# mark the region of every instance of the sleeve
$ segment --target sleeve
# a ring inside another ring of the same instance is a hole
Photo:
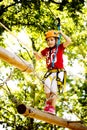
[[[64,44],[62,43],[59,45],[62,50],[64,50],[66,48],[62,45]]]
[[[47,48],[45,48],[45,49],[41,51],[41,54],[44,56],[46,56]]]

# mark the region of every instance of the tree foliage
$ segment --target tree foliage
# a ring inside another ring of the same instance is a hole
[[[61,28],[67,35],[71,37],[72,43],[67,50],[64,55],[68,57],[68,62],[66,67],[68,76],[67,77],[67,92],[62,94],[58,95],[59,97],[57,103],[57,114],[63,118],[65,113],[69,114],[69,117],[75,116],[82,120],[85,125],[87,125],[87,30],[86,32],[87,24],[87,4],[85,0],[60,0],[62,1],[54,0],[8,0],[0,0],[0,21],[13,32],[17,37],[21,31],[25,31],[31,41],[29,44],[23,45],[14,39],[4,28],[0,26],[0,46],[9,49],[15,53],[15,52],[21,57],[33,64],[37,73],[42,80],[44,74],[46,71],[45,65],[45,61],[36,61],[30,49],[30,47],[39,52],[43,49],[46,45],[44,34],[48,29],[57,29],[57,23],[56,19],[58,16],[61,20]],[[25,118],[17,113],[16,107],[12,100],[11,94],[8,93],[10,88],[11,93],[16,97],[18,101],[25,103],[30,106],[35,107],[42,110],[44,106],[45,100],[45,96],[43,88],[43,84],[41,82],[33,73],[27,74],[11,66],[3,61],[0,61],[0,86],[1,92],[0,105],[1,103],[0,110],[0,117],[1,123],[5,123],[10,126],[11,126],[13,130],[17,129],[18,130],[35,130],[39,129],[40,130],[44,130],[50,128],[51,130],[53,126],[43,122],[34,120],[29,118]],[[74,65],[74,73],[70,70],[75,63],[76,69]],[[62,130],[65,128],[58,127],[54,129]],[[80,70],[78,74],[76,73],[79,67],[80,65]],[[12,72],[11,76],[9,79],[10,72]],[[22,36],[21,39],[22,41],[24,36]],[[16,46],[16,49],[13,48]]]

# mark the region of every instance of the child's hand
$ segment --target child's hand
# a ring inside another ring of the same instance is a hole
[[[60,30],[57,32],[62,35],[64,33]]]
[[[37,52],[34,51],[33,54],[36,55],[37,55]]]
[[[39,60],[42,58],[42,55],[38,54],[39,53],[34,51],[33,53],[38,61]]]

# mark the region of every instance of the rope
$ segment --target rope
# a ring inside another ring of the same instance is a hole
[[[26,44],[24,43],[15,35],[10,31],[11,30],[7,28],[4,24],[0,22],[0,25],[7,31],[15,38],[16,38],[21,47],[24,48],[21,43]],[[17,55],[14,53],[17,57],[18,56],[18,58],[20,58],[20,60],[26,65],[26,69],[22,72],[24,72],[28,69],[27,65],[22,58],[21,58]],[[33,49],[29,48],[29,50],[33,52]],[[26,48],[26,50],[27,50],[27,49]]]
[[[17,106],[20,104],[16,97],[12,94],[7,84],[7,81],[9,81],[11,77],[13,72],[11,71],[9,76],[8,76],[6,80],[2,81],[4,80],[0,79],[2,82],[1,84],[0,82],[0,87],[2,87],[6,92],[9,96],[11,98],[12,102],[14,102],[16,105]],[[6,85],[7,89],[3,87],[4,83]]]
[[[17,36],[10,31],[11,30],[7,28],[4,24],[0,22],[0,25],[6,30],[15,38],[16,38],[22,48],[22,44],[20,43],[26,44],[24,42],[20,40]],[[33,49],[29,48],[30,51],[33,51]]]

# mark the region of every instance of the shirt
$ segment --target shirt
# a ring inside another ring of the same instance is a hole
[[[55,56],[56,50],[57,49],[56,46],[52,48],[48,48],[50,47],[44,49],[44,50],[41,51],[41,54],[44,56],[46,56],[46,64],[48,69],[63,69],[64,68],[63,63],[63,57],[64,49],[63,44],[61,44],[58,46],[58,50],[56,56]],[[54,67],[52,67],[52,65],[53,59],[54,61]],[[54,55],[55,57],[55,59],[54,59]]]

